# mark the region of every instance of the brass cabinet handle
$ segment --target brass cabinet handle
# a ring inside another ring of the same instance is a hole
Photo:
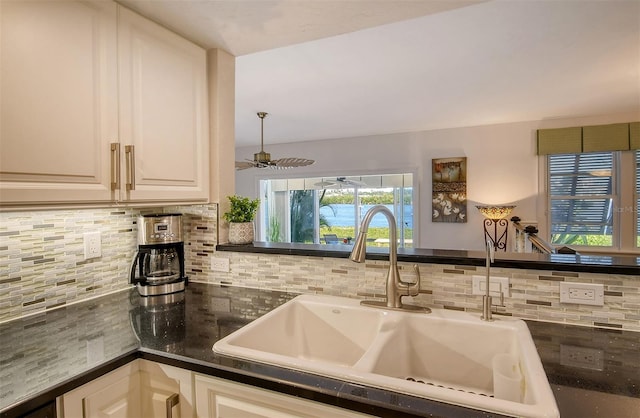
[[[111,190],[118,190],[120,187],[120,172],[121,168],[120,159],[120,143],[110,143],[111,159]]]
[[[126,190],[128,191],[135,190],[135,150],[134,145],[125,145],[125,156],[127,173],[127,177]]]
[[[179,404],[179,393],[175,393],[173,394],[167,398],[166,403],[166,417],[168,418],[172,418],[172,408],[177,405]]]

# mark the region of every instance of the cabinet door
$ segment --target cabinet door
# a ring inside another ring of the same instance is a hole
[[[322,418],[326,417],[345,418],[366,417],[367,415],[323,404],[242,384],[234,383],[226,380],[199,375],[195,375],[195,392],[197,417],[208,418],[273,418],[314,417]]]
[[[130,363],[115,370],[63,395],[61,403],[64,418],[133,418],[146,417],[189,418],[193,416],[193,395],[190,371],[166,365],[143,360],[135,360]]]
[[[124,190],[125,200],[136,201],[160,200],[164,201],[181,200],[207,200],[209,192],[209,158],[206,71],[206,52],[201,48],[170,31],[120,6],[118,28],[120,123],[120,142],[125,154],[123,163],[125,183],[133,183]],[[126,149],[133,145],[132,154],[126,154]]]
[[[120,368],[82,386],[62,396],[62,406],[63,418],[114,418],[141,417],[140,377],[138,367],[138,363],[135,361]]]
[[[117,78],[116,5],[110,2],[97,1],[0,1],[0,204],[67,202],[71,201],[104,202],[112,200],[109,142],[117,141]]]
[[[189,418],[193,416],[193,397],[191,379],[191,372],[183,369],[144,360],[138,360],[140,369],[140,383],[142,416],[146,417]]]
[[[88,395],[82,399],[83,418],[123,418],[140,416],[140,390],[137,383],[138,377],[136,373],[122,378]]]

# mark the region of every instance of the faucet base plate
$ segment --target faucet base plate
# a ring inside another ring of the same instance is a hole
[[[360,302],[361,305],[366,306],[379,308],[400,311],[407,311],[419,313],[430,313],[432,309],[425,307],[415,305],[403,304],[399,307],[393,307],[387,306],[386,302],[377,301],[369,300],[364,300]]]

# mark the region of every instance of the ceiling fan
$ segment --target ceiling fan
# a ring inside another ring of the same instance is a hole
[[[235,166],[236,170],[241,170],[255,167],[256,168],[264,168],[283,169],[295,167],[300,167],[310,165],[314,163],[314,160],[294,157],[288,157],[272,160],[270,153],[264,152],[264,126],[263,128],[264,118],[269,114],[265,112],[258,112],[257,115],[261,121],[261,151],[254,154],[254,160],[238,161],[235,162]]]
[[[333,180],[324,180],[314,184],[317,186],[324,188],[341,188],[346,187],[350,188],[367,186],[367,184],[360,181],[347,179],[346,177],[337,177],[335,181]]]

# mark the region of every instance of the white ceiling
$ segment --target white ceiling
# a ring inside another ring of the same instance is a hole
[[[271,114],[265,121],[265,148],[271,143],[281,143],[567,117],[637,111],[640,119],[640,0],[445,1],[349,0],[229,1],[207,0],[120,0],[124,4],[178,31],[206,48],[220,47],[236,55],[236,146],[259,145],[260,125],[256,112],[265,111]]]

